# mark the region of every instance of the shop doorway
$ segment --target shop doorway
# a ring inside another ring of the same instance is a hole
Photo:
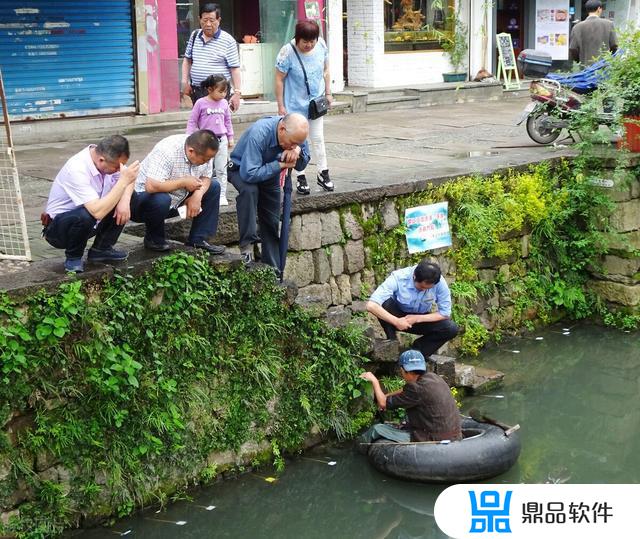
[[[497,9],[496,33],[510,33],[515,55],[517,57],[521,50],[525,48],[526,33],[525,30],[525,11],[524,0],[497,0]]]

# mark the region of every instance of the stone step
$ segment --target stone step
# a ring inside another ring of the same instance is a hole
[[[369,97],[366,108],[367,112],[376,111],[382,111],[413,108],[419,106],[420,100],[418,96],[398,96],[400,97],[377,98],[373,98]]]
[[[458,387],[463,387],[468,394],[479,394],[486,393],[501,385],[505,374],[499,371],[483,367],[468,365],[461,363],[455,364],[455,385]]]

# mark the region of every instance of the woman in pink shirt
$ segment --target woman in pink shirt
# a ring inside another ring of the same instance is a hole
[[[225,98],[228,90],[228,81],[220,75],[213,75],[202,81],[202,86],[209,94],[197,100],[193,108],[187,124],[187,135],[201,129],[207,129],[213,132],[219,139],[220,143],[218,151],[214,159],[215,175],[221,186],[220,201],[221,206],[229,205],[226,197],[227,183],[227,168],[229,151],[234,145],[234,134],[231,119],[231,113],[228,102]]]

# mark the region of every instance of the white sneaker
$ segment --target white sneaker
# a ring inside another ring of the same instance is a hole
[[[221,196],[220,198],[219,205],[222,206],[228,206],[229,204],[227,199],[226,196]]]

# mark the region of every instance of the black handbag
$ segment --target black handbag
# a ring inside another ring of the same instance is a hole
[[[295,46],[290,43],[293,50],[297,57],[302,69],[305,81],[306,88],[310,99],[308,111],[308,119],[314,120],[328,113],[330,103],[325,95],[315,98],[311,98],[311,94],[306,71],[301,59]]]

